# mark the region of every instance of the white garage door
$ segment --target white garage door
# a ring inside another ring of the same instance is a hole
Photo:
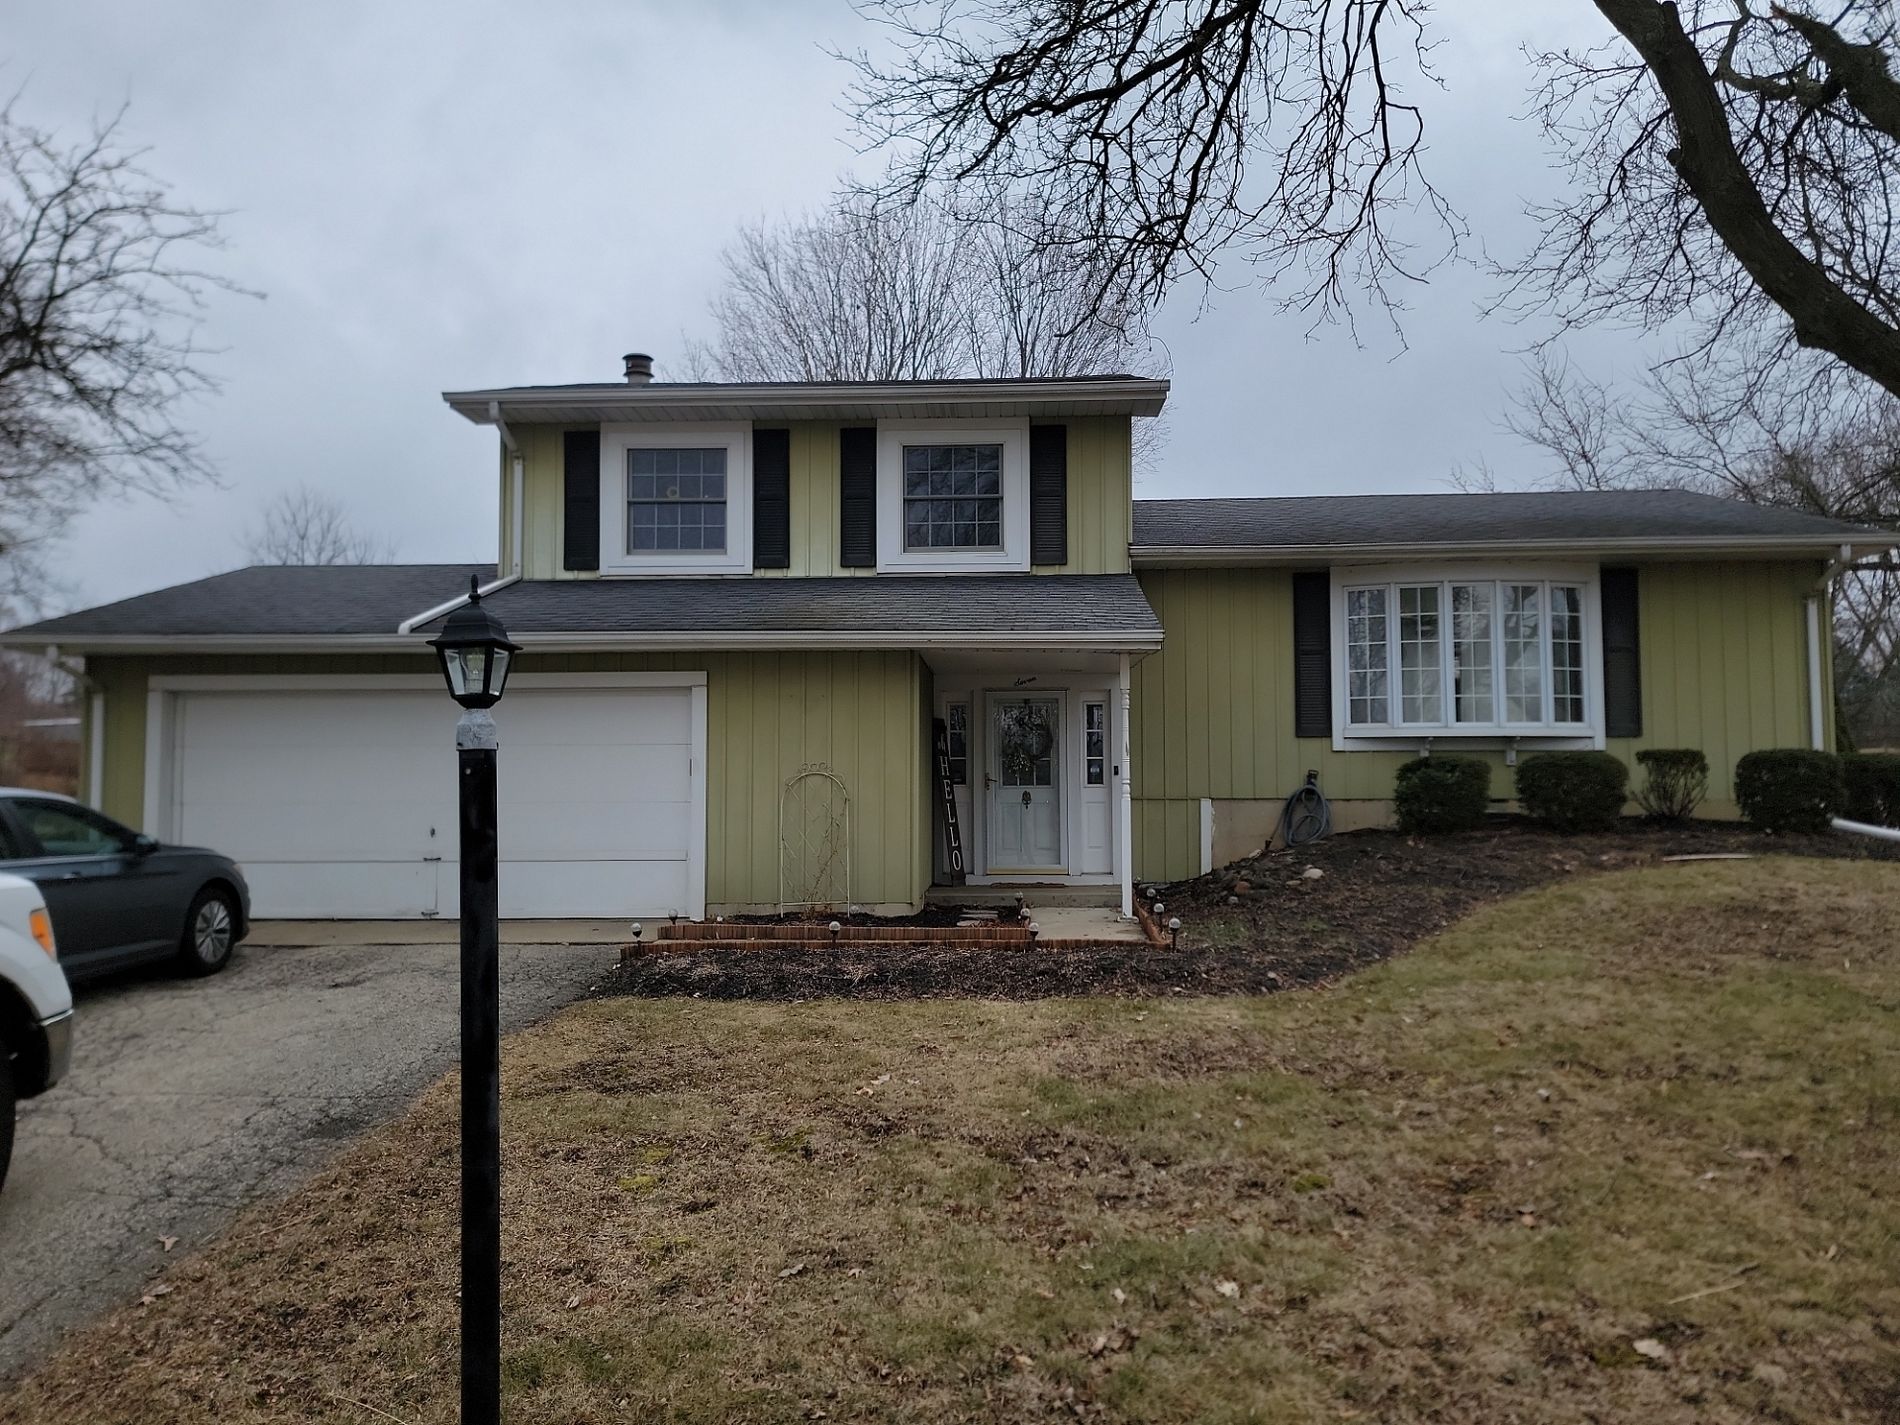
[[[175,694],[170,711],[172,827],[177,840],[225,851],[245,867],[259,917],[448,917],[458,914],[455,708],[440,688],[428,691],[186,691]],[[495,713],[500,735],[500,906],[503,917],[629,917],[695,913],[699,858],[690,853],[695,824],[691,689],[681,686],[628,688],[513,688]]]

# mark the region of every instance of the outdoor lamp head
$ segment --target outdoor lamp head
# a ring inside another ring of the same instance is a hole
[[[503,625],[481,603],[478,579],[471,575],[469,603],[449,614],[438,637],[428,642],[437,652],[450,695],[465,709],[485,709],[493,706],[502,696],[513,655],[520,647],[509,639]]]

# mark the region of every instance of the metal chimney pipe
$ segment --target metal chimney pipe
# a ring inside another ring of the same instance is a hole
[[[653,377],[653,361],[651,356],[643,353],[630,353],[623,356],[625,380],[628,384],[637,385],[649,384]]]

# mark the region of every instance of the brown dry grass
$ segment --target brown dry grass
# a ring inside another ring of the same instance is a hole
[[[511,1422],[1023,1419],[1530,1422],[1884,1421],[1900,1416],[1899,1138],[1900,866],[1774,860],[1676,866],[1573,881],[1487,909],[1411,954],[1325,991],[1231,1000],[751,1004],[618,1000],[589,1003],[507,1045],[507,1410]],[[84,1332],[0,1405],[5,1422],[450,1421],[454,1415],[454,1101],[445,1085],[289,1200],[251,1214],[220,1245],[166,1273],[171,1289]]]

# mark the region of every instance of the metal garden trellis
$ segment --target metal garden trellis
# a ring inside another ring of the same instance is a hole
[[[779,811],[779,910],[840,908],[850,904],[850,793],[844,781],[823,764],[806,764],[783,785]]]

